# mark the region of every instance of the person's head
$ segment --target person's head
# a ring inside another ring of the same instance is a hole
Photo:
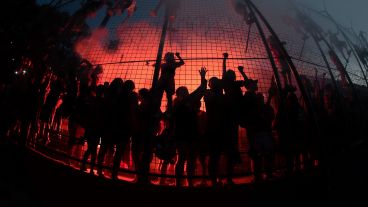
[[[178,99],[184,98],[189,95],[189,92],[187,87],[183,86],[179,87],[176,91],[176,95]]]
[[[229,71],[226,71],[224,79],[225,79],[225,81],[231,82],[236,80],[236,75],[235,71],[231,70],[227,70]]]
[[[213,77],[209,79],[209,85],[210,89],[216,91],[221,90],[222,86],[221,87],[221,82],[217,77]]]
[[[126,90],[129,92],[130,92],[134,91],[135,87],[135,83],[131,80],[126,80],[128,81],[125,81],[124,85]]]
[[[147,100],[150,94],[150,93],[149,89],[143,88],[138,91],[140,101]]]
[[[170,52],[169,52],[165,54],[165,62],[171,64],[169,63],[174,63],[175,62],[175,58],[174,53]]]
[[[109,87],[109,94],[113,96],[119,95],[122,91],[124,85],[124,81],[120,78],[115,78],[111,83]]]

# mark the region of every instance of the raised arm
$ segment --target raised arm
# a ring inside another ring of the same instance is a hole
[[[178,52],[174,54],[178,57],[179,61],[178,65],[179,63],[179,67],[180,66],[184,65],[186,63],[184,61],[180,55],[180,53]]]
[[[199,72],[201,77],[201,83],[199,87],[193,92],[191,93],[189,97],[191,102],[195,103],[196,102],[200,101],[201,99],[204,95],[206,90],[207,84],[206,75],[207,71],[208,70],[204,67],[203,66]]]
[[[209,71],[205,68],[207,67],[202,67],[200,71],[199,71],[201,78],[201,85],[199,86],[204,87],[206,87],[207,83],[206,77],[206,73]]]
[[[249,79],[245,73],[244,71],[244,67],[242,66],[238,66],[238,70],[242,76],[245,82],[248,82],[249,80]]]
[[[229,54],[228,53],[224,53],[223,56],[223,68],[222,79],[224,79],[227,69],[227,66],[226,65]]]

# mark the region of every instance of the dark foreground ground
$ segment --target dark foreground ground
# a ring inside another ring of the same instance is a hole
[[[355,163],[341,160],[341,169],[331,177],[319,176],[301,175],[268,183],[256,184],[219,189],[178,189],[171,187],[143,186],[124,183],[114,183],[108,180],[89,176],[55,163],[26,149],[22,149],[4,140],[0,144],[0,159],[1,163],[0,178],[0,207],[11,206],[129,206],[249,206],[329,206],[328,204],[345,204],[349,206],[367,206],[362,203],[357,203],[365,200],[364,195],[368,198],[368,185],[362,190],[355,185],[364,185],[358,181],[359,176],[367,176],[361,163],[368,158],[355,159]],[[341,170],[347,168],[355,168],[359,165],[359,169],[349,170]],[[362,149],[362,153],[368,152]],[[334,183],[328,185],[329,181]],[[368,166],[368,162],[364,163]]]

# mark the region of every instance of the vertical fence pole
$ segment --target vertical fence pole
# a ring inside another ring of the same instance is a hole
[[[314,118],[317,125],[317,119],[314,108],[312,103],[311,98],[306,90],[298,71],[292,60],[292,59],[282,43],[280,39],[270,24],[264,16],[255,5],[252,1],[249,0],[250,5],[252,6],[267,28],[270,32],[271,34],[276,40],[279,47],[282,51],[283,57],[287,62],[289,67],[292,71],[294,75],[296,81],[304,100],[307,108],[308,113]]]
[[[340,102],[343,103],[342,96],[340,92],[338,87],[337,82],[333,76],[331,67],[323,50],[316,35],[313,31],[307,31],[310,33],[314,40],[318,48],[327,67],[331,76],[335,89],[336,87],[337,94],[339,97]],[[355,101],[359,103],[359,99],[358,95],[356,91],[356,88],[349,75],[346,69],[347,68],[341,68],[343,73],[347,79],[350,87],[352,91],[352,94],[355,100]],[[341,61],[336,54],[336,53],[332,48],[330,44],[327,41],[322,34],[320,34],[319,33],[320,39],[327,47],[336,57],[341,64]],[[295,6],[294,6],[296,10],[299,14],[301,14],[311,22],[313,22],[316,24],[311,18],[306,16]]]
[[[283,106],[285,96],[284,98],[283,96],[282,85],[280,79],[279,73],[269,45],[268,44],[267,40],[261,25],[259,21],[257,16],[255,14],[249,0],[245,0],[245,2],[250,11],[250,15],[251,15],[254,17],[254,21],[256,25],[260,35],[265,48],[268,56],[268,58],[271,64],[274,74],[280,97],[281,106]]]
[[[332,72],[332,70],[329,63],[327,58],[319,42],[318,38],[317,38],[315,33],[314,32],[309,30],[310,29],[306,29],[306,33],[307,31],[312,37],[323,59],[330,75],[331,79],[331,80],[336,91],[337,95],[339,99],[340,100],[341,100],[340,91],[338,87],[337,82]],[[298,15],[303,15],[303,18],[309,18],[305,16],[294,4],[293,6],[296,11]],[[309,20],[311,19],[307,19]],[[305,26],[304,24],[303,26]]]
[[[157,88],[158,84],[159,75],[160,71],[161,61],[162,63],[163,52],[165,44],[166,37],[169,21],[168,13],[166,12],[165,11],[164,19],[164,23],[162,29],[160,41],[157,55],[154,72],[152,84],[152,88],[155,89]]]

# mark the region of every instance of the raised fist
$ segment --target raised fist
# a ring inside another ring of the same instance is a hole
[[[200,71],[199,72],[202,78],[205,78],[206,74],[208,70],[207,71],[206,67],[202,67]]]
[[[223,56],[226,60],[229,56],[229,54],[227,53],[223,53]]]

